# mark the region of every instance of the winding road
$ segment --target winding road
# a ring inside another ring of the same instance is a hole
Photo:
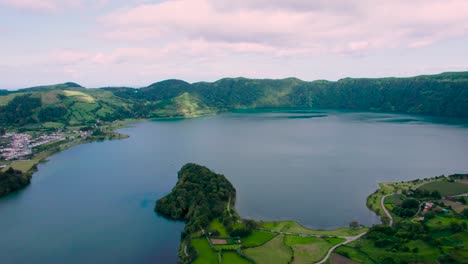
[[[343,245],[347,244],[356,240],[368,233],[364,232],[355,236],[336,236],[336,237],[345,239],[345,241],[334,246],[330,248],[325,256],[318,262],[316,262],[316,264],[320,264],[325,263],[330,256],[333,251],[340,246]],[[257,228],[258,230],[265,231],[278,234],[289,235],[293,236],[310,237],[318,237],[319,239],[323,235],[305,234],[295,233],[285,232],[274,230],[261,228]]]
[[[381,206],[387,216],[389,220],[389,226],[391,227],[393,224],[393,218],[389,212],[386,208],[384,204],[384,201],[386,197],[394,195],[393,192],[392,194],[388,194],[383,196],[381,199],[380,204],[381,202]]]
[[[356,240],[360,238],[366,234],[368,232],[365,232],[358,235],[350,237],[342,237],[340,238],[345,238],[347,240],[343,242],[334,246],[328,250],[327,254],[325,256],[321,261],[315,263],[317,264],[321,264],[325,263],[330,256],[333,251],[340,246],[343,245],[347,244]]]

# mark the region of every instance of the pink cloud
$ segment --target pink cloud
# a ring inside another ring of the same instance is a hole
[[[95,1],[87,0],[0,0],[0,5],[14,8],[22,10],[27,10],[47,12],[52,12],[63,11],[72,8],[79,8],[100,6],[110,1],[108,0],[93,0]]]
[[[277,54],[291,54],[308,52],[358,52],[399,47],[417,47],[430,44],[443,39],[466,34],[468,27],[468,17],[465,13],[468,8],[468,1],[460,0],[439,1],[435,0],[423,0],[408,1],[398,0],[386,2],[364,0],[351,2],[342,0],[322,1],[310,1],[300,0],[286,1],[246,0],[230,1],[208,0],[171,0],[160,3],[139,5],[135,7],[120,9],[98,19],[105,29],[104,37],[109,39],[137,43],[151,42],[155,45],[164,45],[173,41],[202,39],[208,42],[219,43],[236,43],[240,45],[259,45],[266,47]]]

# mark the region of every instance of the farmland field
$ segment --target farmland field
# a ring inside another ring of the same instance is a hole
[[[218,253],[213,251],[209,245],[207,240],[204,238],[196,238],[198,239],[193,239],[191,242],[196,251],[198,252],[199,256],[194,262],[196,264],[218,264]]]
[[[251,264],[251,262],[239,256],[237,253],[233,252],[223,252],[222,257],[222,263],[225,264]]]
[[[439,181],[434,181],[436,182],[431,182],[423,185],[419,188],[430,191],[439,191],[442,196],[448,196],[461,194],[466,193],[468,193],[468,185],[466,184],[461,183],[457,182]]]
[[[245,247],[251,247],[260,246],[264,244],[277,235],[269,232],[259,231],[253,231],[252,234],[242,239],[242,245]]]
[[[267,243],[262,246],[258,247],[252,248],[245,250],[246,255],[247,255],[253,259],[259,264],[276,264],[276,263],[280,264],[287,263],[291,260],[293,253],[291,249],[283,243],[284,235],[278,235]]]

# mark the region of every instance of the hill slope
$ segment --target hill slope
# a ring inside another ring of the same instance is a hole
[[[468,72],[455,72],[404,78],[377,78],[373,79],[359,78],[346,78],[335,82],[327,81],[318,81],[308,82],[293,78],[276,80],[268,79],[227,78],[212,82],[202,82],[190,84],[180,80],[168,80],[155,83],[147,87],[136,89],[124,87],[92,89],[86,89],[75,83],[69,83],[29,88],[16,91],[0,91],[0,126],[22,126],[47,122],[58,122],[67,125],[94,124],[97,119],[111,121],[126,118],[185,117],[201,115],[238,108],[279,107],[304,107],[346,109],[352,110],[392,112],[451,117],[468,118]]]

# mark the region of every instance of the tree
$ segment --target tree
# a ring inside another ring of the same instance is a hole
[[[350,228],[355,229],[360,227],[360,226],[359,222],[355,221],[352,221],[349,225]]]
[[[462,215],[466,217],[468,217],[468,209],[464,209],[462,212]]]

